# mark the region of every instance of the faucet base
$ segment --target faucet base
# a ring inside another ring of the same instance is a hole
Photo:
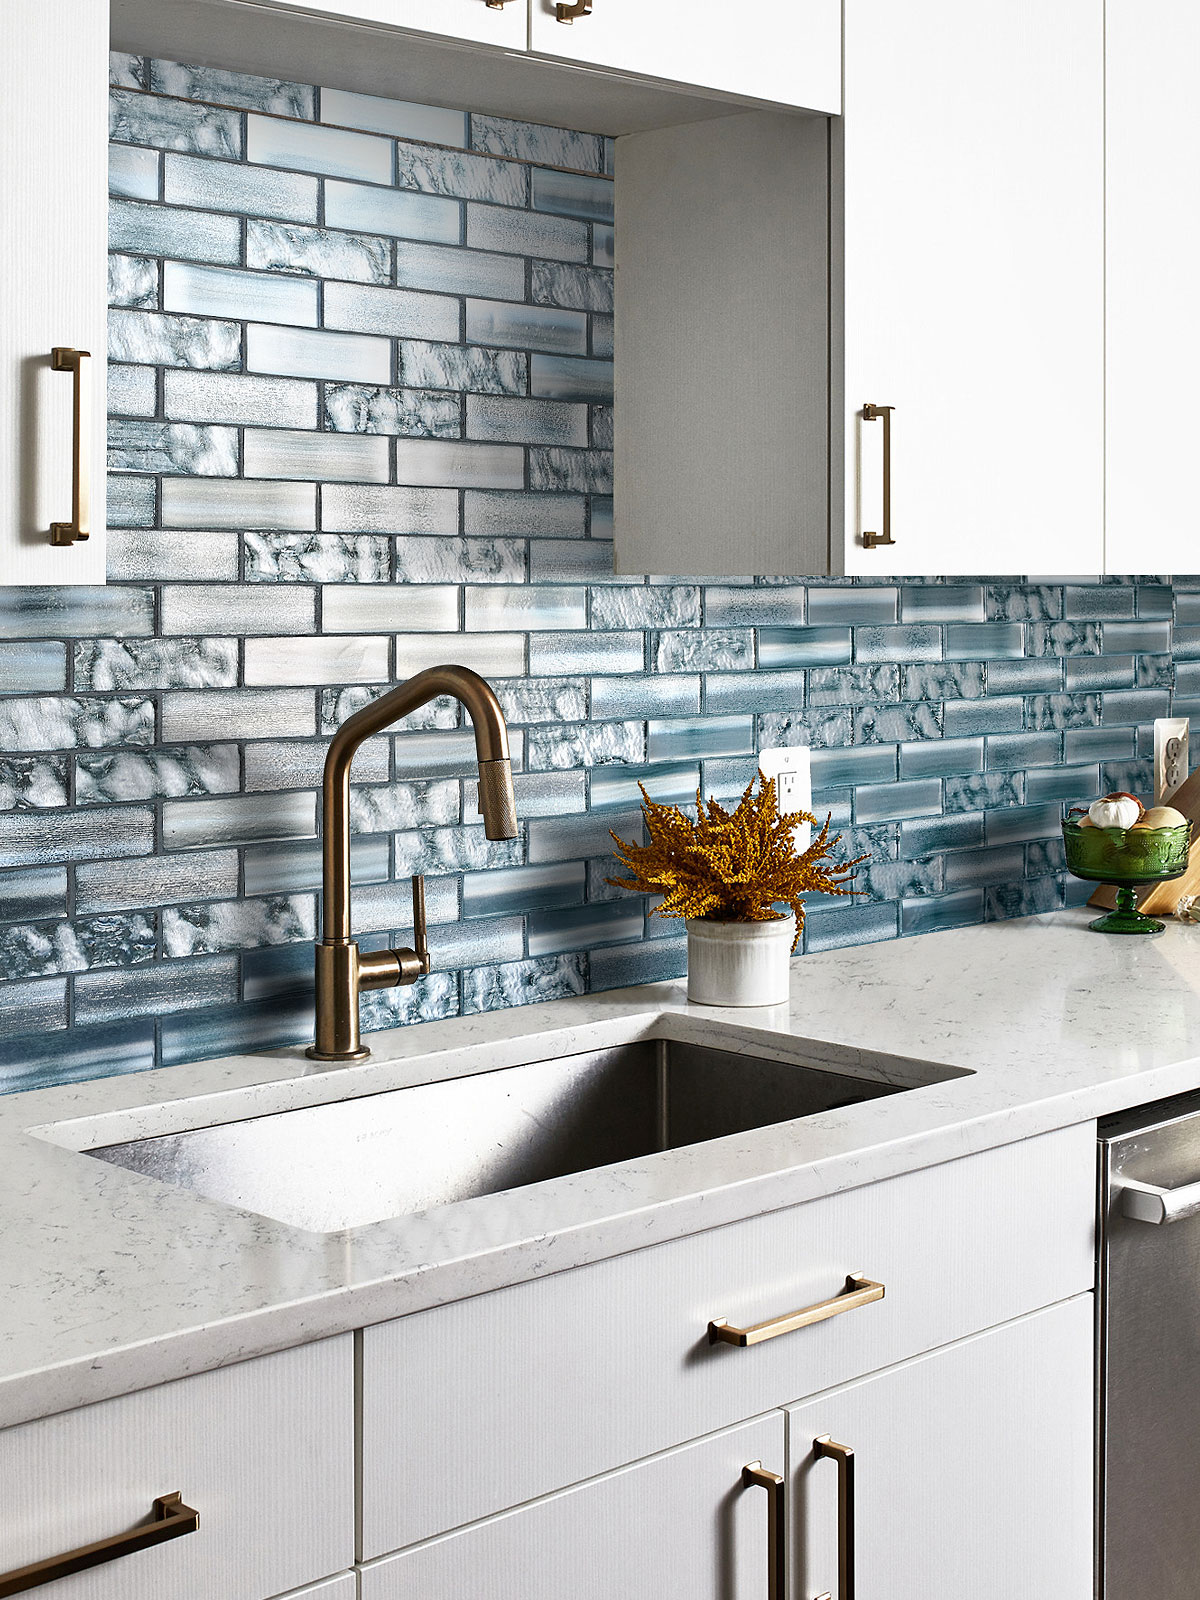
[[[318,1061],[343,1062],[358,1062],[370,1058],[371,1052],[368,1047],[360,1047],[354,1050],[338,1053],[321,1051],[315,1044],[306,1048],[305,1053],[306,1057]]]

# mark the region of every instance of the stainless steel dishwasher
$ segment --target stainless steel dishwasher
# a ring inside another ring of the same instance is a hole
[[[1196,1600],[1200,1593],[1200,1093],[1120,1114],[1101,1123],[1100,1196],[1101,1244],[1099,1327],[1100,1430],[1098,1528],[1101,1600]]]

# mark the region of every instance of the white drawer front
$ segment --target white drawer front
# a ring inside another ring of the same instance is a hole
[[[349,1571],[338,1576],[312,1586],[291,1592],[285,1596],[278,1597],[278,1600],[355,1600],[356,1592],[356,1574]]]
[[[1092,1287],[1095,1131],[1087,1124],[366,1329],[363,1335],[363,1556],[370,1559],[994,1325]],[[746,1349],[708,1344],[708,1323],[717,1317],[746,1326],[836,1295],[852,1270],[886,1284],[885,1299]]]
[[[763,1488],[743,1485],[741,1469],[759,1460],[767,1471],[784,1474],[784,1415],[778,1413],[598,1479],[369,1566],[362,1572],[362,1600],[589,1600],[593,1597],[638,1600],[684,1597],[689,1600],[756,1600],[766,1594],[769,1565],[767,1502]]]
[[[154,1499],[176,1492],[200,1514],[199,1530],[51,1583],[42,1592],[52,1600],[262,1600],[352,1566],[354,1554],[353,1336],[346,1335],[0,1431],[0,1574],[57,1556],[85,1544],[112,1537],[148,1520]]]

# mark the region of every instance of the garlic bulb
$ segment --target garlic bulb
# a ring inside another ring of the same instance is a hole
[[[1115,792],[1093,802],[1088,809],[1088,817],[1096,827],[1129,829],[1140,818],[1143,808],[1140,801],[1126,792]]]

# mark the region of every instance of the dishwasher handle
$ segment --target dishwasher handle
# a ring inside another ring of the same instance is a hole
[[[1153,1185],[1130,1179],[1122,1179],[1120,1193],[1120,1208],[1123,1215],[1130,1219],[1158,1225],[1176,1222],[1200,1214],[1200,1181],[1173,1189]]]

